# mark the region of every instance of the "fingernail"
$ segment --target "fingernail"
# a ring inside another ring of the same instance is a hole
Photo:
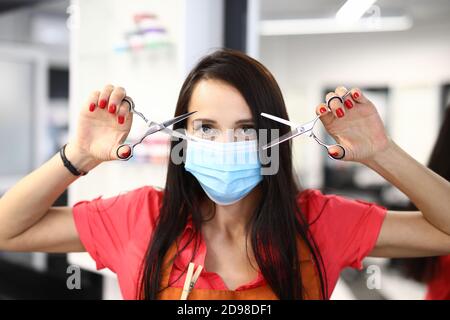
[[[350,109],[353,107],[353,104],[351,100],[346,100],[344,103],[347,108]]]
[[[99,107],[103,109],[106,107],[107,103],[107,101],[103,99],[99,101]]]
[[[119,124],[123,124],[124,122],[124,116],[120,115],[118,117],[118,122]]]
[[[95,103],[91,103],[89,106],[89,111],[92,112],[95,110]]]
[[[132,150],[128,149],[128,151],[125,151],[121,153],[121,157],[124,158],[128,158],[130,154],[130,151]]]
[[[354,98],[356,99],[360,96],[358,92],[354,92],[353,94],[353,98]]]
[[[110,104],[108,110],[109,113],[115,113],[116,111],[116,105],[114,104]]]
[[[319,111],[321,114],[325,113],[327,111],[325,107],[321,107]]]
[[[343,112],[342,108],[338,108],[336,111],[337,116],[340,118],[344,116],[344,110]]]

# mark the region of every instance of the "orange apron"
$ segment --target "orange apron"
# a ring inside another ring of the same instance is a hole
[[[274,300],[278,299],[269,286],[267,285],[254,288],[236,291],[230,290],[197,289],[194,287],[190,292],[187,299],[190,300]],[[298,252],[300,259],[300,269],[304,295],[303,299],[322,299],[321,292],[320,279],[311,253],[308,247],[302,239],[298,237],[297,244]],[[165,256],[161,280],[161,288],[167,288],[158,294],[158,299],[163,300],[179,300],[182,294],[183,288],[169,287],[168,286],[174,258],[177,250],[176,241],[170,248]]]

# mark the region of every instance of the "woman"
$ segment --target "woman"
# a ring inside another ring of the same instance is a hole
[[[243,54],[232,50],[220,50],[203,58],[191,72],[182,86],[176,109],[176,115],[195,110],[195,114],[175,128],[185,128],[188,135],[197,138],[187,142],[187,152],[180,151],[186,163],[169,162],[166,186],[164,191],[146,186],[112,198],[80,202],[71,207],[50,207],[53,202],[77,177],[66,168],[59,154],[21,181],[2,198],[0,204],[0,246],[1,250],[59,252],[88,251],[95,260],[99,269],[106,267],[117,273],[123,296],[127,299],[277,299],[326,299],[330,297],[341,270],[348,266],[360,268],[362,259],[367,255],[389,257],[440,255],[450,253],[450,184],[417,162],[388,138],[376,109],[360,90],[352,88],[350,96],[342,105],[337,98],[331,101],[331,110],[321,103],[316,110],[327,131],[347,150],[342,161],[355,161],[370,167],[404,192],[421,211],[403,213],[391,212],[375,204],[332,195],[324,195],[315,189],[299,190],[294,181],[290,143],[282,143],[278,149],[279,165],[276,174],[262,175],[256,169],[270,165],[258,163],[217,166],[212,163],[216,149],[219,156],[238,148],[246,155],[254,155],[255,135],[259,129],[278,129],[281,135],[289,129],[259,115],[264,112],[288,119],[280,89],[270,72],[258,62]],[[124,101],[125,89],[108,85],[101,92],[95,91],[81,111],[76,137],[66,146],[65,155],[77,172],[88,172],[103,162],[117,159],[116,148],[125,140],[133,120]],[[348,91],[341,86],[325,97],[342,96]],[[203,162],[195,158],[198,153],[203,156],[211,150],[213,157],[201,157]],[[171,151],[179,147],[180,141],[172,141]],[[339,153],[339,149],[331,149],[330,153]],[[234,137],[227,135],[232,128]],[[193,274],[192,262],[197,272]]]
[[[409,259],[402,259],[396,262],[402,266],[406,274],[416,280],[427,284],[427,289],[426,299],[435,300],[450,300],[450,255],[445,256]],[[435,145],[428,163],[428,167],[448,181],[450,181],[450,151],[448,148],[448,142],[450,139],[450,106],[448,106],[445,113],[444,120]],[[410,210],[418,210],[411,203]]]

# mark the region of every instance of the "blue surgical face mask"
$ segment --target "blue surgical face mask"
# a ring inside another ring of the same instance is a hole
[[[229,205],[235,203],[245,197],[262,179],[261,170],[261,165],[258,156],[258,149],[256,140],[222,143],[205,140],[192,137],[187,143],[187,151],[185,165],[185,169],[195,176],[209,198],[216,203],[222,205]]]

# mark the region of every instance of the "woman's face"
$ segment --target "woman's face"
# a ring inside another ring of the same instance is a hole
[[[187,128],[189,134],[204,139],[219,142],[228,142],[249,140],[256,139],[256,133],[254,129],[254,124],[250,108],[243,97],[237,89],[223,81],[211,79],[199,81],[195,86],[188,107],[188,111],[198,111],[189,118]]]

